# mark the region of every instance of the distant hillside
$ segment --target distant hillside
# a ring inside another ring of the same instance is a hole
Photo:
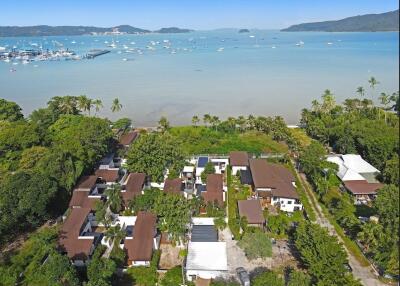
[[[282,30],[283,31],[295,32],[300,31],[314,31],[337,32],[366,32],[389,31],[399,31],[399,10],[395,10],[397,11],[393,11],[380,14],[371,14],[351,17],[340,20],[335,21],[331,21],[308,23],[294,25]]]
[[[248,33],[251,32],[247,29],[241,29],[237,32],[242,33]]]
[[[67,36],[78,35],[82,35],[96,33],[109,33],[117,30],[118,31],[124,33],[132,34],[141,33],[147,33],[151,32],[151,31],[134,27],[128,25],[124,25],[113,27],[108,28],[87,26],[55,26],[40,25],[36,26],[4,26],[0,27],[0,37],[7,37],[30,36],[58,36],[63,35]]]
[[[153,32],[158,33],[185,33],[192,32],[192,30],[188,29],[183,29],[175,27],[169,27],[167,28],[162,28],[159,30]]]

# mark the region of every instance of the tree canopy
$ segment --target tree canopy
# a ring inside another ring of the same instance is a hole
[[[162,135],[160,134],[146,134],[139,137],[131,146],[127,155],[127,167],[130,172],[141,172],[145,173],[151,177],[152,181],[161,182],[164,180],[164,176],[167,168],[176,169],[180,171],[183,167],[184,161],[184,155],[180,147],[178,142],[174,141],[172,137],[167,134]]]
[[[14,102],[8,101],[4,99],[0,98],[0,121],[4,120],[9,121],[15,121],[23,119],[23,117],[22,110],[20,106]]]

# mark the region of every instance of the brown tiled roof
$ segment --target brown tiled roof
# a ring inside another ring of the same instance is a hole
[[[89,191],[84,191],[74,190],[70,201],[69,204],[70,207],[75,207],[88,208],[92,210],[94,210],[96,201],[99,201],[99,198],[88,197],[89,195]]]
[[[206,187],[206,191],[209,192],[223,192],[223,178],[221,174],[209,174],[207,177]]]
[[[138,134],[138,132],[136,131],[131,131],[129,132],[124,134],[120,137],[119,141],[121,145],[129,145],[137,138]]]
[[[229,159],[231,167],[232,166],[248,166],[249,164],[249,157],[247,152],[241,151],[232,151],[234,152],[230,152]]]
[[[82,176],[78,182],[75,188],[76,189],[86,190],[90,190],[96,185],[97,177],[98,176],[92,175],[90,176]]]
[[[202,197],[203,197],[205,202],[213,202],[217,201],[221,207],[223,204],[223,179],[221,174],[209,174],[207,177],[206,187],[206,191],[201,193]]]
[[[250,159],[250,168],[255,188],[265,188],[271,189],[273,196],[298,199],[298,195],[292,183],[295,179],[291,172],[283,166],[281,165],[269,163],[263,159]]]
[[[164,190],[166,193],[179,194],[183,191],[183,188],[182,179],[178,178],[174,179],[166,179],[164,183]]]
[[[141,194],[145,181],[146,175],[143,173],[130,173],[128,177],[125,187],[125,192],[122,192],[121,194],[125,204],[126,206],[130,200],[136,196]]]
[[[239,213],[240,217],[245,216],[247,219],[248,223],[253,224],[263,224],[265,220],[264,219],[261,204],[259,200],[240,200],[238,201],[238,205]]]
[[[112,182],[117,182],[119,178],[119,170],[117,169],[99,169],[95,171],[95,175],[100,178],[107,182],[111,183]]]
[[[134,228],[133,237],[132,239],[125,239],[125,243],[124,247],[127,249],[129,261],[150,261],[152,257],[153,247],[153,239],[155,235],[156,229],[156,217],[153,213],[147,212],[142,211],[138,213]]]
[[[380,189],[385,185],[378,183],[369,183],[365,180],[357,180],[353,181],[346,181],[344,182],[346,189],[350,191],[353,195],[372,195],[377,193],[379,189]]]
[[[90,208],[73,208],[64,223],[59,237],[59,244],[61,248],[66,252],[69,258],[74,259],[87,259],[90,253],[91,248],[94,240],[93,238],[83,239],[78,239],[80,232],[82,226],[86,220],[87,216],[90,212]]]

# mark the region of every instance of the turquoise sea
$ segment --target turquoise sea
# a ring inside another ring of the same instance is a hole
[[[367,96],[376,98],[380,92],[393,92],[399,90],[399,33],[317,33],[283,32],[267,30],[259,30],[240,34],[235,30],[220,30],[216,31],[200,31],[184,34],[164,34],[101,36],[64,36],[40,38],[0,38],[0,46],[31,48],[36,44],[55,50],[57,42],[81,55],[95,48],[110,49],[111,53],[92,60],[33,62],[25,65],[0,62],[0,98],[16,101],[28,115],[32,110],[44,106],[52,96],[85,94],[92,98],[100,98],[106,107],[99,114],[113,119],[124,116],[132,118],[137,125],[152,126],[163,114],[174,124],[188,124],[194,114],[212,113],[222,118],[241,115],[282,115],[291,125],[298,122],[302,108],[310,106],[310,102],[321,95],[326,88],[331,89],[339,102],[348,97],[355,96],[356,87],[362,85],[368,90]],[[110,112],[110,103],[117,96],[123,105],[123,110],[115,115]],[[370,76],[375,76],[380,82],[373,95],[369,90],[367,81]],[[107,47],[106,41],[110,44],[113,40],[117,48]],[[296,47],[301,41],[305,44]]]

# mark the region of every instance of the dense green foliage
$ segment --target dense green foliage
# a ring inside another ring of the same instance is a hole
[[[5,238],[21,230],[37,226],[50,216],[51,206],[50,204],[57,191],[57,186],[55,181],[42,174],[33,174],[22,171],[13,174],[3,179],[0,188],[0,208],[1,212],[0,221],[0,237]]]
[[[9,121],[16,121],[22,119],[23,119],[23,114],[21,113],[22,109],[19,106],[19,105],[14,102],[8,101],[0,98],[0,121],[6,120]]]
[[[333,96],[328,97],[324,96],[322,103],[313,100],[313,106],[311,110],[305,109],[302,112],[302,122],[305,126],[307,132],[311,137],[331,146],[340,153],[357,153],[370,163],[382,171],[384,170],[386,161],[393,158],[398,159],[397,155],[399,151],[399,121],[397,116],[382,109],[374,106],[370,100],[349,99],[345,101],[344,106],[336,105]],[[392,99],[394,102],[398,101],[398,94],[394,94]]]
[[[272,257],[272,246],[271,239],[266,234],[259,230],[252,232],[245,232],[242,238],[238,243],[238,244],[244,251],[246,255],[249,259],[255,259],[259,258]]]
[[[111,285],[111,280],[113,275],[116,270],[116,266],[115,262],[111,259],[103,258],[102,256],[104,252],[104,248],[99,246],[96,249],[87,267],[87,271],[88,283],[91,285]]]
[[[308,270],[308,271],[318,285],[355,285],[351,274],[347,273],[345,267],[345,263],[347,263],[347,256],[342,246],[338,243],[337,238],[328,234],[327,230],[315,224],[307,223],[301,223],[296,230],[295,237],[295,243],[296,247],[299,251],[302,260]]]
[[[182,268],[181,266],[177,266],[167,271],[162,279],[160,283],[160,286],[174,286],[179,285],[183,283],[182,276]]]
[[[53,228],[43,228],[31,236],[25,243],[21,249],[8,260],[8,259],[0,265],[0,285],[5,286],[23,285],[30,285],[61,286],[65,285],[72,286],[76,286],[80,285],[75,269],[71,266],[68,258],[59,254],[56,250],[56,242],[58,235],[57,229]]]
[[[325,149],[321,144],[314,142],[304,149],[299,160],[302,168],[310,180],[321,201],[337,222],[353,240],[357,239],[363,244],[365,253],[373,259],[376,264],[384,270],[392,274],[398,274],[398,228],[394,227],[399,220],[398,199],[399,175],[399,121],[397,115],[387,111],[391,109],[398,110],[399,94],[395,93],[390,96],[383,92],[379,98],[383,107],[377,107],[373,105],[371,100],[347,99],[342,106],[336,104],[332,95],[323,95],[323,102],[313,101],[313,106],[311,110],[303,110],[302,121],[305,125],[308,134],[321,142],[333,147],[335,151],[342,153],[357,153],[380,170],[382,175],[379,179],[388,184],[395,184],[391,186],[387,186],[380,191],[371,211],[361,213],[353,204],[353,199],[338,190],[339,182],[335,174],[336,167],[326,162],[324,157],[326,153]],[[356,215],[363,215],[372,214],[376,212],[379,218],[379,223],[370,222],[363,224],[358,220]],[[355,244],[345,237],[346,246],[357,254],[360,252]],[[369,81],[373,95],[374,87],[379,83],[373,76]],[[360,86],[356,91],[364,97],[365,90]]]
[[[363,225],[360,232],[358,234],[358,238],[363,244],[368,255],[372,256],[379,266],[386,270],[388,273],[396,275],[399,273],[399,257],[398,253],[399,237],[399,188],[393,185],[387,185],[379,193],[379,195],[373,204],[379,218],[379,222],[377,223],[370,221]]]
[[[216,130],[202,126],[173,127],[169,131],[172,137],[174,137],[176,141],[181,142],[183,151],[188,154],[227,154],[231,151],[237,150],[246,151],[251,153],[258,154],[265,152],[279,153],[283,153],[287,152],[287,147],[283,144],[274,141],[270,134],[255,130],[246,128],[245,125],[242,130],[238,127],[226,130],[220,127]]]
[[[184,155],[178,143],[175,139],[167,134],[162,135],[158,134],[144,134],[130,146],[127,156],[127,166],[129,171],[134,172],[143,172],[152,177],[152,181],[161,182],[164,180],[164,175],[167,168],[179,170],[179,171],[183,168],[184,160]]]
[[[215,174],[215,168],[212,162],[207,162],[206,166],[205,164],[204,170],[201,175],[201,179],[204,184],[207,180],[207,176],[210,174]]]
[[[132,267],[127,270],[128,275],[132,278],[135,284],[133,285],[142,286],[152,286],[156,285],[158,279],[158,275],[157,271],[158,263],[160,256],[160,251],[153,251],[153,255],[150,267],[140,266],[136,267]]]
[[[94,102],[85,96],[75,97],[68,96],[66,97],[56,97],[50,100],[47,108],[37,110],[33,112],[29,120],[24,120],[22,116],[18,115],[20,108],[13,103],[1,101],[2,105],[0,127],[0,243],[3,243],[13,235],[17,234],[22,230],[27,230],[37,226],[45,220],[63,212],[69,199],[71,189],[81,175],[92,169],[99,159],[109,151],[112,141],[112,133],[107,120],[79,115],[82,112],[89,111]],[[14,117],[10,116],[10,109],[15,112]]]

